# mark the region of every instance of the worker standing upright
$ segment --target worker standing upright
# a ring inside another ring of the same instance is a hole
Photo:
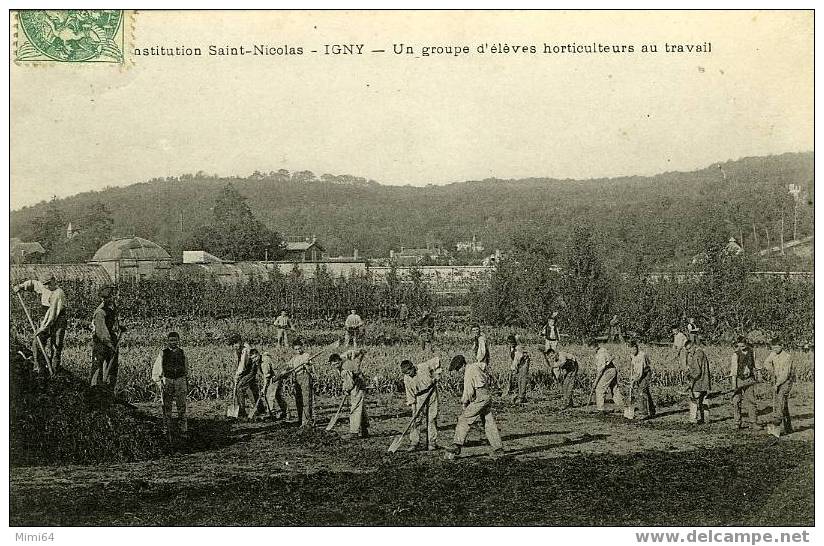
[[[682,368],[686,368],[686,352],[685,345],[688,338],[680,329],[679,325],[673,325],[671,329],[673,336],[673,345],[674,353],[673,361]]]
[[[436,383],[442,372],[440,358],[435,357],[417,365],[408,360],[403,360],[400,365],[403,377],[407,405],[411,407],[413,416],[417,414],[419,410],[422,412],[417,423],[412,426],[409,433],[410,445],[409,450],[412,451],[423,448],[422,433],[425,425],[426,431],[427,450],[432,451],[437,449],[437,440],[438,436],[437,421],[439,410],[439,396]],[[427,407],[422,409],[425,400]]]
[[[302,340],[295,338],[293,345],[294,355],[287,365],[288,369],[294,370],[295,404],[299,427],[313,427],[313,397],[314,371],[311,361],[311,355],[305,351]]]
[[[435,330],[435,319],[432,310],[424,310],[424,312],[418,323],[420,330],[421,349],[425,351],[428,345],[430,351],[434,353],[434,346],[433,346]]]
[[[645,351],[641,351],[636,341],[630,341],[629,344],[631,355],[631,386],[632,392],[636,394],[636,405],[643,413],[642,420],[650,419],[655,416],[656,410],[650,387],[653,372],[650,359]]]
[[[408,326],[409,313],[409,309],[406,303],[401,303],[399,307],[398,314],[398,321],[400,327],[405,328]]]
[[[700,331],[699,327],[696,323],[696,319],[693,317],[688,317],[687,330],[688,336],[692,343],[695,344],[699,343]]]
[[[622,332],[621,322],[617,314],[614,314],[609,322],[608,341],[615,343],[619,342],[623,339]]]
[[[252,348],[249,343],[245,342],[238,333],[232,333],[229,338],[229,345],[233,348],[236,359],[236,367],[234,376],[235,382],[235,391],[234,393],[235,401],[239,409],[238,415],[244,413],[250,419],[254,417],[255,410],[255,404],[259,393],[257,383],[257,371],[251,360],[251,352]],[[246,413],[245,406],[245,400],[251,399],[250,411]]]
[[[167,347],[161,350],[155,359],[152,370],[152,381],[157,384],[161,392],[161,401],[166,433],[171,436],[173,428],[172,423],[172,403],[174,402],[178,417],[180,434],[185,437],[188,431],[186,411],[188,388],[187,384],[188,366],[185,353],[179,346],[180,338],[178,332],[168,332],[167,341]]]
[[[793,432],[788,402],[789,396],[795,380],[795,371],[791,356],[784,348],[782,341],[778,338],[772,338],[771,343],[771,352],[765,360],[762,367],[770,370],[774,378],[773,412],[771,420],[767,427],[768,432],[777,438],[782,434],[789,434]]]
[[[517,381],[517,387],[518,391],[513,400],[516,403],[526,403],[526,392],[528,387],[529,379],[530,356],[520,341],[518,334],[511,334],[508,338],[510,353],[511,365],[510,367],[511,377]]]
[[[476,362],[481,362],[488,366],[490,360],[490,356],[485,336],[481,332],[480,325],[474,324],[471,329],[473,340],[473,356]]]
[[[109,286],[104,286],[99,291],[101,302],[94,312],[92,323],[93,330],[92,343],[92,369],[90,375],[90,386],[103,385],[113,394],[116,384],[119,366],[119,340],[123,330],[119,322],[118,311],[114,302],[114,289]]]
[[[329,363],[336,367],[342,379],[343,391],[349,396],[350,414],[349,424],[351,428],[347,439],[369,438],[368,428],[369,424],[366,408],[365,394],[366,382],[362,368],[362,361],[365,355],[365,350],[348,350],[342,354],[334,353],[329,357]]]
[[[555,313],[548,318],[548,320],[541,332],[545,340],[544,352],[546,353],[549,349],[557,351],[558,345],[560,341],[560,334],[557,327]]]
[[[740,336],[736,342],[734,351],[731,356],[731,365],[730,372],[733,394],[731,401],[733,408],[735,426],[739,430],[745,428],[742,417],[742,406],[748,412],[750,426],[754,429],[760,428],[758,424],[758,416],[757,404],[755,396],[756,372],[754,353],[744,337]]]
[[[54,274],[49,272],[43,275],[41,280],[28,280],[15,286],[13,290],[17,292],[21,290],[28,291],[33,291],[40,296],[41,304],[45,308],[45,313],[32,339],[31,350],[34,356],[34,371],[39,374],[46,374],[46,358],[50,359],[52,367],[55,372],[61,370],[62,362],[62,354],[67,324],[67,301],[64,291],[58,285]],[[48,351],[49,355],[42,354],[44,350]]]
[[[355,309],[351,309],[350,314],[346,317],[344,325],[345,327],[345,345],[349,347],[350,343],[356,350],[362,338],[362,331],[365,323]]]
[[[687,365],[687,377],[690,382],[689,395],[689,419],[692,424],[702,424],[709,420],[704,402],[707,395],[711,388],[711,380],[709,362],[706,355],[703,350],[687,339],[684,346]]]
[[[293,326],[287,310],[283,309],[274,322],[276,337],[276,344],[281,347],[289,347],[289,333],[293,328]]]
[[[618,380],[618,371],[614,362],[614,358],[605,347],[604,347],[596,340],[592,340],[590,344],[596,347],[595,359],[596,375],[595,390],[596,406],[599,411],[606,413],[604,407],[606,398],[612,398],[613,402],[616,406],[623,407],[623,399]]]

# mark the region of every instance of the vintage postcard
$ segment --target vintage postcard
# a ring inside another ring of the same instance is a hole
[[[17,541],[59,541],[62,528],[312,526],[545,527],[546,539],[564,540],[561,527],[581,527],[581,536],[613,542],[810,542],[814,519],[814,13],[810,10],[710,11],[303,11],[10,9],[10,305],[9,522],[24,529]]]

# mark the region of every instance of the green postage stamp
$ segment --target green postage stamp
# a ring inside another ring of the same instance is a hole
[[[16,24],[14,58],[18,62],[62,62],[85,63],[124,63],[126,13],[122,10],[86,9],[71,9],[69,10],[19,10],[13,16]]]

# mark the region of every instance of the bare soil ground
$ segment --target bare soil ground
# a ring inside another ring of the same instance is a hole
[[[647,422],[626,422],[618,412],[602,418],[590,407],[559,411],[555,396],[521,405],[498,401],[494,407],[507,453],[496,461],[487,458],[488,446],[479,427],[472,430],[468,446],[457,461],[444,461],[442,451],[405,453],[387,454],[392,438],[407,425],[409,414],[400,396],[374,395],[368,401],[372,436],[365,440],[344,440],[339,436],[349,430],[345,414],[332,434],[322,430],[340,400],[316,400],[317,425],[313,430],[299,430],[287,422],[232,422],[224,419],[225,403],[205,402],[190,404],[190,440],[185,446],[159,459],[116,465],[15,467],[11,469],[10,524],[15,526],[88,525],[629,525],[813,525],[813,449],[814,427],[812,384],[797,385],[791,403],[795,432],[776,441],[763,431],[734,431],[728,396],[712,397],[709,425],[688,425],[685,403],[659,409],[659,416]],[[440,444],[450,444],[460,403],[454,397],[441,398]],[[141,409],[159,416],[159,407],[147,403]],[[771,401],[760,400],[761,414],[768,412]]]

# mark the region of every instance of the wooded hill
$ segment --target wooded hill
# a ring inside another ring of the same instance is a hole
[[[355,247],[365,257],[386,257],[390,249],[424,246],[429,240],[454,250],[454,242],[476,236],[490,253],[494,248],[508,249],[515,234],[548,239],[561,251],[574,224],[587,224],[601,243],[607,264],[627,269],[641,261],[649,268],[683,267],[711,241],[743,236],[746,250],[767,246],[767,233],[773,246],[777,244],[783,213],[785,240],[792,239],[794,200],[787,190],[790,183],[802,187],[797,226],[798,237],[813,234],[814,156],[811,152],[747,158],[715,164],[694,172],[670,172],[648,177],[639,176],[582,180],[535,178],[515,180],[490,179],[421,187],[384,185],[351,176],[314,175],[310,171],[258,173],[245,178],[209,176],[201,173],[88,192],[52,202],[75,227],[83,230],[82,217],[102,203],[113,219],[112,236],[137,235],[157,242],[177,257],[194,229],[211,221],[211,209],[221,189],[229,182],[246,198],[256,217],[285,236],[318,236],[331,255],[350,255]],[[36,217],[45,215],[49,202],[11,212],[11,234],[26,241],[38,239]]]

